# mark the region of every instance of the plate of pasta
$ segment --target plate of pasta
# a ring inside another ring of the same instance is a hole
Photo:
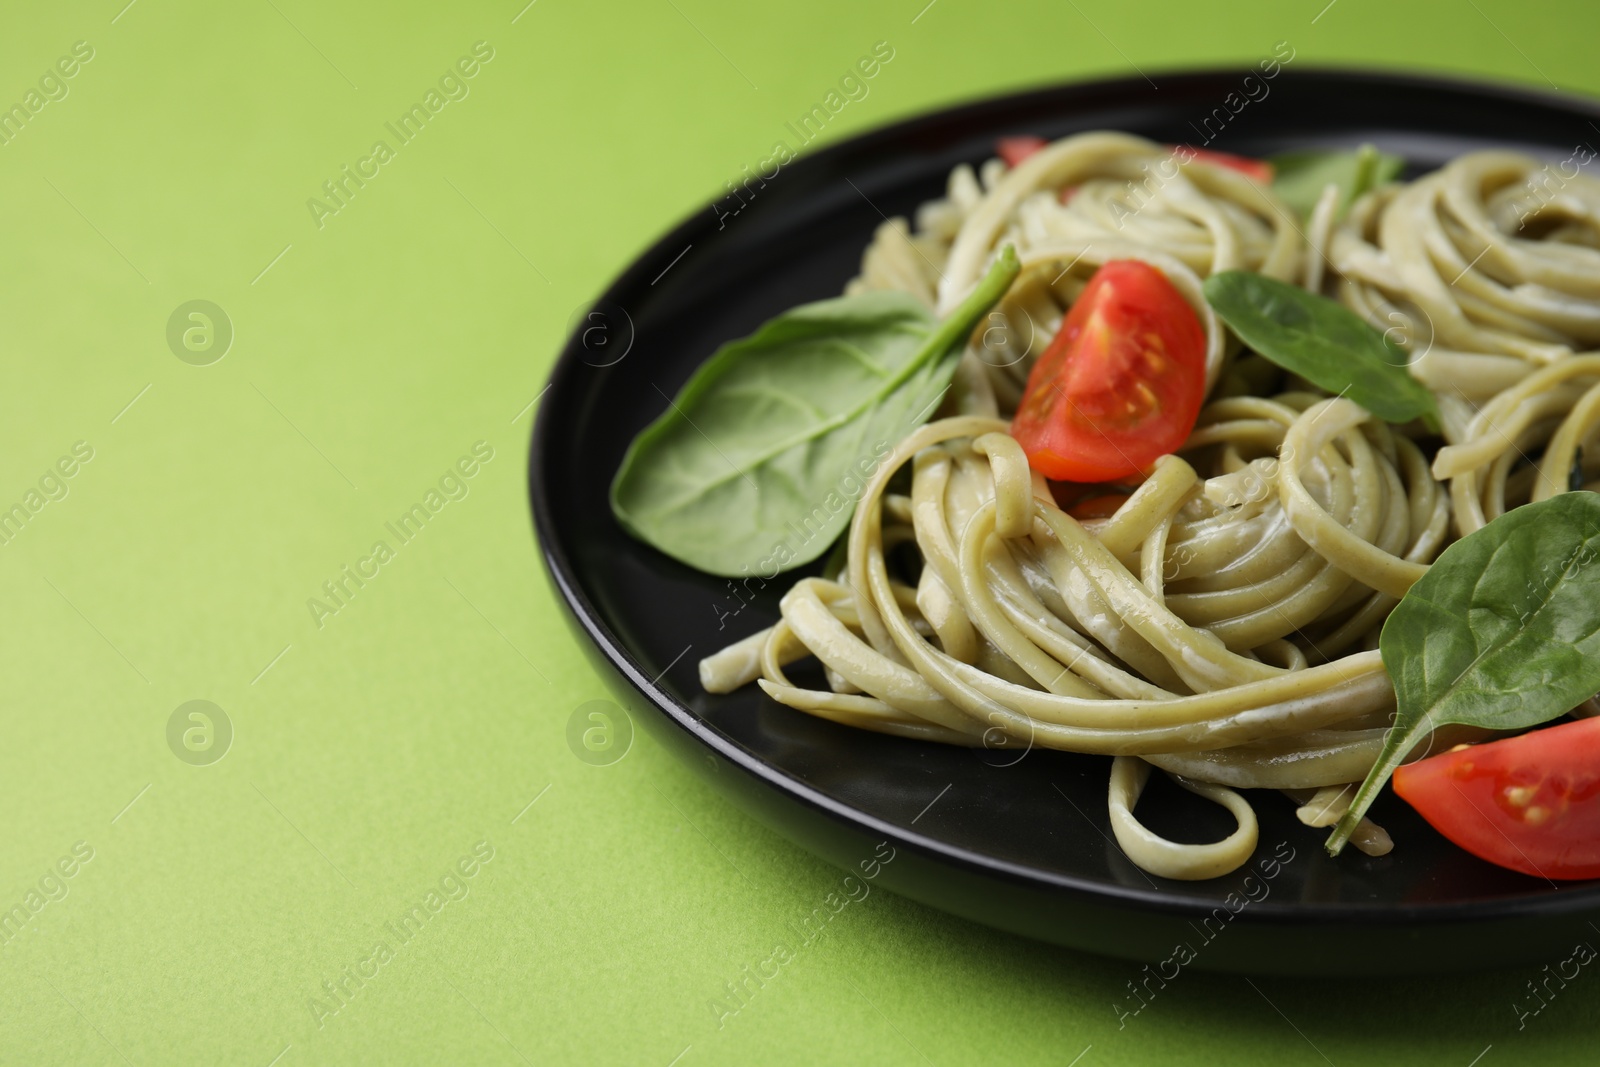
[[[740,805],[820,857],[914,899],[992,926],[1075,948],[1200,969],[1313,974],[1441,970],[1543,958],[1578,939],[1600,913],[1600,217],[1599,106],[1586,100],[1388,73],[1311,71],[1265,60],[1255,68],[1065,86],[958,107],[798,156],[780,151],[652,247],[576,319],[537,417],[529,487],[543,559],[585,648],[628,715]]]

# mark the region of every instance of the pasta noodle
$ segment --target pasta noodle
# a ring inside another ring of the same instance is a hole
[[[1383,619],[1446,544],[1518,504],[1591,483],[1600,469],[1600,354],[1582,355],[1600,339],[1600,182],[1573,178],[1553,201],[1527,191],[1539,163],[1507,152],[1470,154],[1417,181],[1368,193],[1339,221],[1331,187],[1304,225],[1265,186],[1131,135],[1093,132],[1056,142],[1009,169],[997,160],[952,172],[945,197],[879,227],[847,292],[899,289],[946,313],[971,291],[1002,245],[1014,244],[1024,269],[968,349],[937,418],[900,441],[865,487],[848,533],[844,566],[797,582],[781,601],[782,621],[701,662],[704,688],[722,693],[753,681],[781,704],[846,725],[922,740],[1022,751],[1035,746],[1114,756],[1108,798],[1115,839],[1140,868],[1173,879],[1213,878],[1245,863],[1256,844],[1256,815],[1238,789],[1284,790],[1307,825],[1328,825],[1344,811],[1383,743],[1394,695],[1376,646]],[[1158,461],[1110,518],[1079,521],[1064,513],[1007,430],[1032,360],[1100,264],[1132,257],[1157,266],[1193,308],[1205,330],[1208,402],[1184,447]],[[1200,293],[1209,274],[1233,268],[1258,272],[1334,296],[1408,348],[1414,373],[1440,397],[1445,446],[1427,455],[1424,431],[1384,424],[1354,403],[1293,379],[1273,395],[1259,395],[1260,357],[1244,356]],[[1153,767],[1232,814],[1238,828],[1223,841],[1195,846],[1162,839],[1140,823],[1133,810]],[[830,689],[798,687],[784,669],[807,655],[823,664]],[[1388,835],[1364,819],[1352,842],[1373,855],[1389,850]],[[912,548],[921,570],[896,564]]]

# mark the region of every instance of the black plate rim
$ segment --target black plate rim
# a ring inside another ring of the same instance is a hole
[[[569,334],[553,366],[533,428],[528,461],[529,498],[539,552],[562,603],[592,645],[641,698],[673,726],[756,781],[847,826],[978,874],[1100,904],[1183,918],[1207,915],[1215,904],[1152,889],[1087,880],[993,857],[887,822],[822,793],[720,735],[648,675],[583,592],[574,565],[561,548],[556,515],[542,476],[544,462],[561,451],[552,428],[571,379],[585,366],[579,336]],[[1265,901],[1252,906],[1253,918],[1266,926],[1278,923],[1358,924],[1366,926],[1440,925],[1511,918],[1558,918],[1600,910],[1600,883],[1563,883],[1550,891],[1490,901],[1419,904],[1341,902],[1337,904]],[[869,129],[803,155],[788,167],[816,166],[858,149],[875,140],[908,135],[957,120],[1049,103],[1059,105],[1142,88],[1150,79],[1133,76],[1052,83],[927,111]],[[1296,81],[1344,82],[1403,91],[1410,88],[1492,97],[1522,105],[1582,112],[1600,120],[1600,101],[1579,95],[1456,75],[1424,74],[1374,67],[1305,65],[1279,73]],[[622,295],[657,276],[711,226],[703,205],[649,243],[588,307],[623,304]],[[1167,83],[1247,76],[1254,69],[1221,65],[1154,71]]]

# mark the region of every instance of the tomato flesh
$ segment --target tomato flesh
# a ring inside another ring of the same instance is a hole
[[[1541,729],[1516,737],[1462,748],[1399,767],[1393,777],[1394,790],[1447,838],[1473,854],[1492,863],[1538,877],[1555,880],[1600,878],[1600,718],[1590,718]]]
[[[1140,260],[1112,260],[1100,267],[1070,310],[1057,334],[1035,364],[1011,428],[1033,467],[1049,479],[1088,483],[1112,481],[1143,473],[1154,460],[1177,449],[1191,432],[1204,398],[1206,337],[1198,315],[1160,270]]]

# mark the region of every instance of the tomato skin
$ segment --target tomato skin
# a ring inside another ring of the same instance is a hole
[[[1262,184],[1270,184],[1276,174],[1271,162],[1233,154],[1184,146],[1172,146],[1174,150],[1184,152],[1191,161],[1196,161],[1234,170]]]
[[[1539,878],[1570,880],[1600,878],[1600,718],[1589,718],[1544,728],[1512,738],[1466,747],[1398,767],[1393,778],[1394,790],[1447,838],[1483,860]]]
[[[1192,430],[1204,398],[1206,336],[1198,315],[1160,270],[1140,260],[1112,260],[1100,267],[1070,310],[1057,334],[1033,367],[1011,429],[1034,468],[1052,480],[1099,484],[1141,474],[1155,460],[1179,447]]]

